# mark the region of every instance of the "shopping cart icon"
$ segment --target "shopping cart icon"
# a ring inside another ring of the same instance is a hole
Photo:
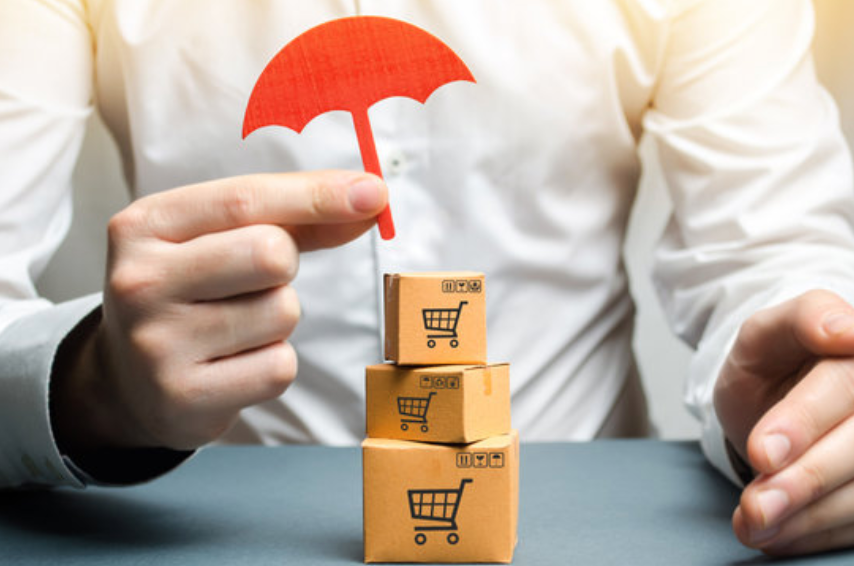
[[[436,339],[450,339],[450,344],[452,348],[456,348],[459,344],[458,337],[456,330],[463,306],[469,303],[462,300],[457,308],[440,308],[422,309],[423,319],[425,330],[434,333],[426,335],[428,339],[427,344],[430,349],[436,347]]]
[[[421,545],[427,543],[427,536],[424,531],[448,531],[446,539],[449,544],[454,545],[459,541],[458,529],[456,518],[465,485],[474,481],[469,478],[463,478],[458,489],[448,489],[408,490],[408,494],[411,517],[415,520],[434,523],[426,525],[417,525],[413,528],[416,532],[415,539],[416,544]]]
[[[407,431],[410,423],[421,425],[420,430],[426,433],[429,429],[427,418],[427,412],[429,408],[431,399],[436,393],[431,391],[427,397],[398,397],[398,410],[401,417],[401,429]]]

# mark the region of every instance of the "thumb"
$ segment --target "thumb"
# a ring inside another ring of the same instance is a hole
[[[780,401],[808,372],[813,364],[821,357],[854,355],[854,308],[837,295],[827,291],[810,291],[794,299],[756,313],[744,322],[715,384],[714,399],[715,410],[726,435],[740,456],[755,465],[748,453],[748,437],[765,413]]]
[[[829,291],[815,290],[803,294],[796,298],[755,314],[743,324],[731,353],[731,360],[740,366],[741,370],[755,375],[792,374],[814,357],[854,355],[854,308],[838,295]]]

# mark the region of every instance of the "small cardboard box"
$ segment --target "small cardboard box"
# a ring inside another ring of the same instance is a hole
[[[506,434],[510,431],[511,423],[509,364],[481,366],[446,366],[414,367],[380,364],[366,367],[366,428],[368,437],[446,443],[469,443],[491,436]]]
[[[466,445],[445,445],[386,439],[367,439],[363,442],[364,524],[365,562],[433,562],[448,563],[471,562],[511,562],[517,539],[519,472],[519,445],[517,432],[509,433]]]
[[[385,358],[399,364],[408,365],[485,364],[487,359],[485,290],[483,274],[472,272],[427,272],[417,273],[386,274],[384,281],[385,313]]]

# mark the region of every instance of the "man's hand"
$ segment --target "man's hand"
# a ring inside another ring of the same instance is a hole
[[[854,308],[832,293],[815,291],[754,315],[744,324],[716,385],[715,406],[728,440],[758,475],[744,490],[733,518],[734,532],[744,544],[774,555],[801,554],[854,546],[854,336]]]
[[[242,408],[279,396],[296,377],[296,355],[287,341],[299,319],[299,302],[290,282],[297,276],[299,252],[344,244],[367,230],[387,201],[386,187],[378,177],[348,171],[257,175],[220,180],[176,189],[138,200],[115,216],[109,224],[109,250],[102,323],[82,349],[73,367],[58,379],[51,393],[55,426],[72,450],[137,447],[195,448],[215,439],[232,425]]]

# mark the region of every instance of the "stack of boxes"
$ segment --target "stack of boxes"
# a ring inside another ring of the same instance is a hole
[[[485,294],[483,274],[466,272],[387,274],[384,281],[385,307],[385,358],[395,363],[377,365],[366,368],[367,438],[363,443],[364,520],[365,562],[511,562],[517,540],[519,436],[510,427],[509,365],[505,364],[487,365]]]

